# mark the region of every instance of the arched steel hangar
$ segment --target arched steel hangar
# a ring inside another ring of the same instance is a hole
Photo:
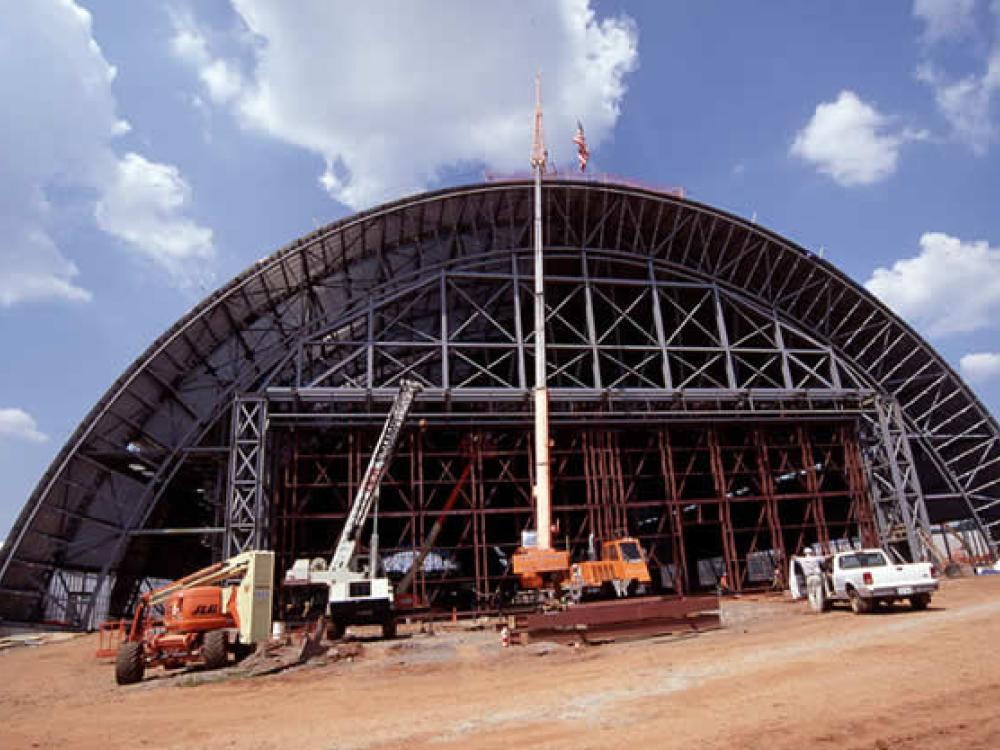
[[[531,182],[511,179],[413,196],[333,223],[264,258],[194,308],[156,341],[110,388],[66,443],[27,501],[0,554],[0,618],[23,621],[53,618],[85,623],[93,617],[97,591],[110,591],[111,610],[124,608],[144,578],[171,578],[222,555],[247,547],[273,546],[282,565],[297,555],[328,553],[372,438],[403,376],[425,384],[383,493],[380,532],[385,554],[418,547],[454,485],[463,484],[440,547],[455,568],[421,577],[425,594],[459,582],[482,598],[505,580],[504,559],[530,524]],[[667,586],[696,589],[709,573],[725,572],[740,588],[760,583],[760,565],[812,543],[852,536],[898,544],[921,556],[922,528],[939,520],[967,519],[994,545],[1000,520],[1000,446],[998,424],[944,360],[904,322],[824,260],[754,223],[677,195],[626,185],[552,178],[543,185],[548,351],[554,446],[554,516],[564,540],[580,554],[588,539],[626,527],[643,539]]]

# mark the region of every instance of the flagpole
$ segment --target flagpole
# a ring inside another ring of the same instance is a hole
[[[542,127],[541,92],[541,73],[536,75],[536,100],[531,158],[534,175],[534,348],[535,369],[534,400],[535,453],[535,486],[537,547],[541,550],[551,549],[550,449],[549,440],[548,399],[546,377],[546,356],[542,217],[542,177],[546,163],[546,157]]]

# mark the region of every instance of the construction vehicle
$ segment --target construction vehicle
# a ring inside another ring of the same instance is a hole
[[[218,669],[228,663],[230,653],[245,654],[257,643],[270,637],[271,629],[274,555],[268,551],[250,551],[213,565],[143,594],[136,607],[127,635],[118,648],[115,672],[117,684],[124,685],[141,681],[147,668],[158,666],[173,669],[201,661],[207,669]],[[156,613],[162,606],[162,617]]]
[[[547,152],[543,141],[540,74],[536,81],[535,120],[530,161],[534,174],[533,244],[534,286],[534,353],[535,379],[533,391],[534,431],[534,480],[535,530],[523,530],[521,547],[512,556],[512,571],[518,576],[522,593],[519,599],[532,599],[543,602],[563,593],[578,600],[586,590],[611,588],[618,596],[626,595],[633,589],[651,582],[641,547],[635,538],[624,536],[604,542],[602,559],[572,564],[569,551],[552,547],[549,422],[549,411],[546,366],[543,229],[542,212],[542,177],[546,168]]]
[[[651,584],[651,578],[642,547],[637,539],[627,536],[607,541],[602,544],[600,559],[580,562],[572,565],[567,579],[561,583],[561,587],[573,601],[579,602],[583,597],[590,595],[605,595],[612,594],[621,597],[644,593]]]
[[[398,439],[412,404],[422,385],[414,381],[404,380],[392,405],[365,472],[359,485],[329,564],[322,558],[296,560],[285,576],[284,587],[291,596],[304,604],[300,616],[320,608],[330,620],[329,635],[334,638],[341,638],[347,625],[366,624],[381,624],[384,638],[394,638],[396,629],[393,587],[388,577],[379,575],[377,515],[367,555],[358,554],[358,543],[371,510],[377,503],[380,486],[393,457]]]
[[[869,613],[879,606],[890,606],[897,601],[908,599],[912,610],[925,610],[929,604],[933,593],[939,589],[938,571],[930,562],[893,563],[883,549],[871,548],[842,552],[822,557],[793,557],[790,566],[790,578],[793,598],[807,597],[811,608],[817,612],[828,612],[834,602],[849,603],[855,614]],[[803,572],[801,577],[796,567]]]
[[[621,536],[601,543],[601,555],[597,559],[591,542],[591,559],[573,563],[567,550],[540,550],[533,546],[530,531],[522,536],[522,547],[512,556],[513,570],[518,577],[522,592],[531,592],[537,600],[564,596],[575,603],[589,597],[624,597],[645,593],[652,582],[643,550],[639,541],[635,537]]]

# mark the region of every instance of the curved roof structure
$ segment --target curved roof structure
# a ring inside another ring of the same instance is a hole
[[[142,533],[205,517],[203,504],[215,481],[200,461],[227,457],[227,418],[236,395],[265,391],[300,405],[315,394],[335,394],[343,409],[364,412],[364,404],[391,398],[396,380],[405,375],[423,380],[422,402],[453,411],[527,411],[526,333],[511,310],[528,303],[519,277],[530,274],[531,183],[514,181],[473,185],[414,196],[330,224],[263,258],[199,304],[154,342],[111,386],[64,445],[23,508],[0,555],[0,617],[38,620],[52,574],[60,569],[138,576],[143,573]],[[1000,524],[1000,432],[992,416],[942,358],[903,321],[825,260],[759,226],[696,201],[626,185],[552,179],[544,187],[549,317],[554,419],[564,402],[575,415],[614,413],[620,403],[642,403],[644,409],[681,419],[689,408],[717,417],[834,409],[845,399],[888,399],[898,410],[932,518],[972,517],[988,535]],[[569,318],[562,311],[572,295],[587,295],[586,319]],[[447,320],[453,305],[465,309],[462,325]],[[700,344],[684,343],[688,330],[699,329]],[[631,326],[628,345],[620,331]]]

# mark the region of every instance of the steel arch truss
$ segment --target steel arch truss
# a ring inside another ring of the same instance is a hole
[[[273,415],[295,413],[328,420],[332,395],[343,419],[372,420],[405,373],[427,382],[421,403],[427,412],[506,419],[525,410],[525,373],[532,370],[530,332],[524,324],[531,214],[530,183],[516,181],[466,187],[408,198],[324,227],[262,260],[205,300],[158,339],[111,387],[67,442],[27,502],[0,552],[0,616],[24,620],[42,618],[50,579],[60,570],[114,574],[123,590],[145,574],[173,575],[170,561],[205,548],[205,535],[225,528],[226,465],[232,442],[227,414],[239,394],[267,394]],[[944,360],[905,324],[830,264],[755,224],[692,201],[631,186],[555,180],[544,185],[550,370],[554,419],[723,419],[860,413],[871,393],[896,404],[930,518],[969,517],[995,541],[1000,523],[1000,432],[995,421]],[[196,526],[204,533],[174,536],[153,534]]]
[[[781,319],[774,311],[710,282],[682,275],[667,266],[592,253],[549,252],[548,265],[580,264],[575,273],[549,274],[546,280],[547,373],[556,398],[670,400],[688,395],[743,402],[761,397],[769,401],[787,401],[812,397],[835,404],[838,397],[855,396],[868,387],[830,347]],[[403,378],[415,378],[425,386],[421,399],[479,400],[483,398],[520,401],[529,391],[525,376],[533,367],[532,335],[524,315],[530,296],[529,255],[521,254],[472,267],[442,268],[384,296],[369,295],[366,305],[301,341],[277,375],[271,394],[351,400],[389,395]]]

